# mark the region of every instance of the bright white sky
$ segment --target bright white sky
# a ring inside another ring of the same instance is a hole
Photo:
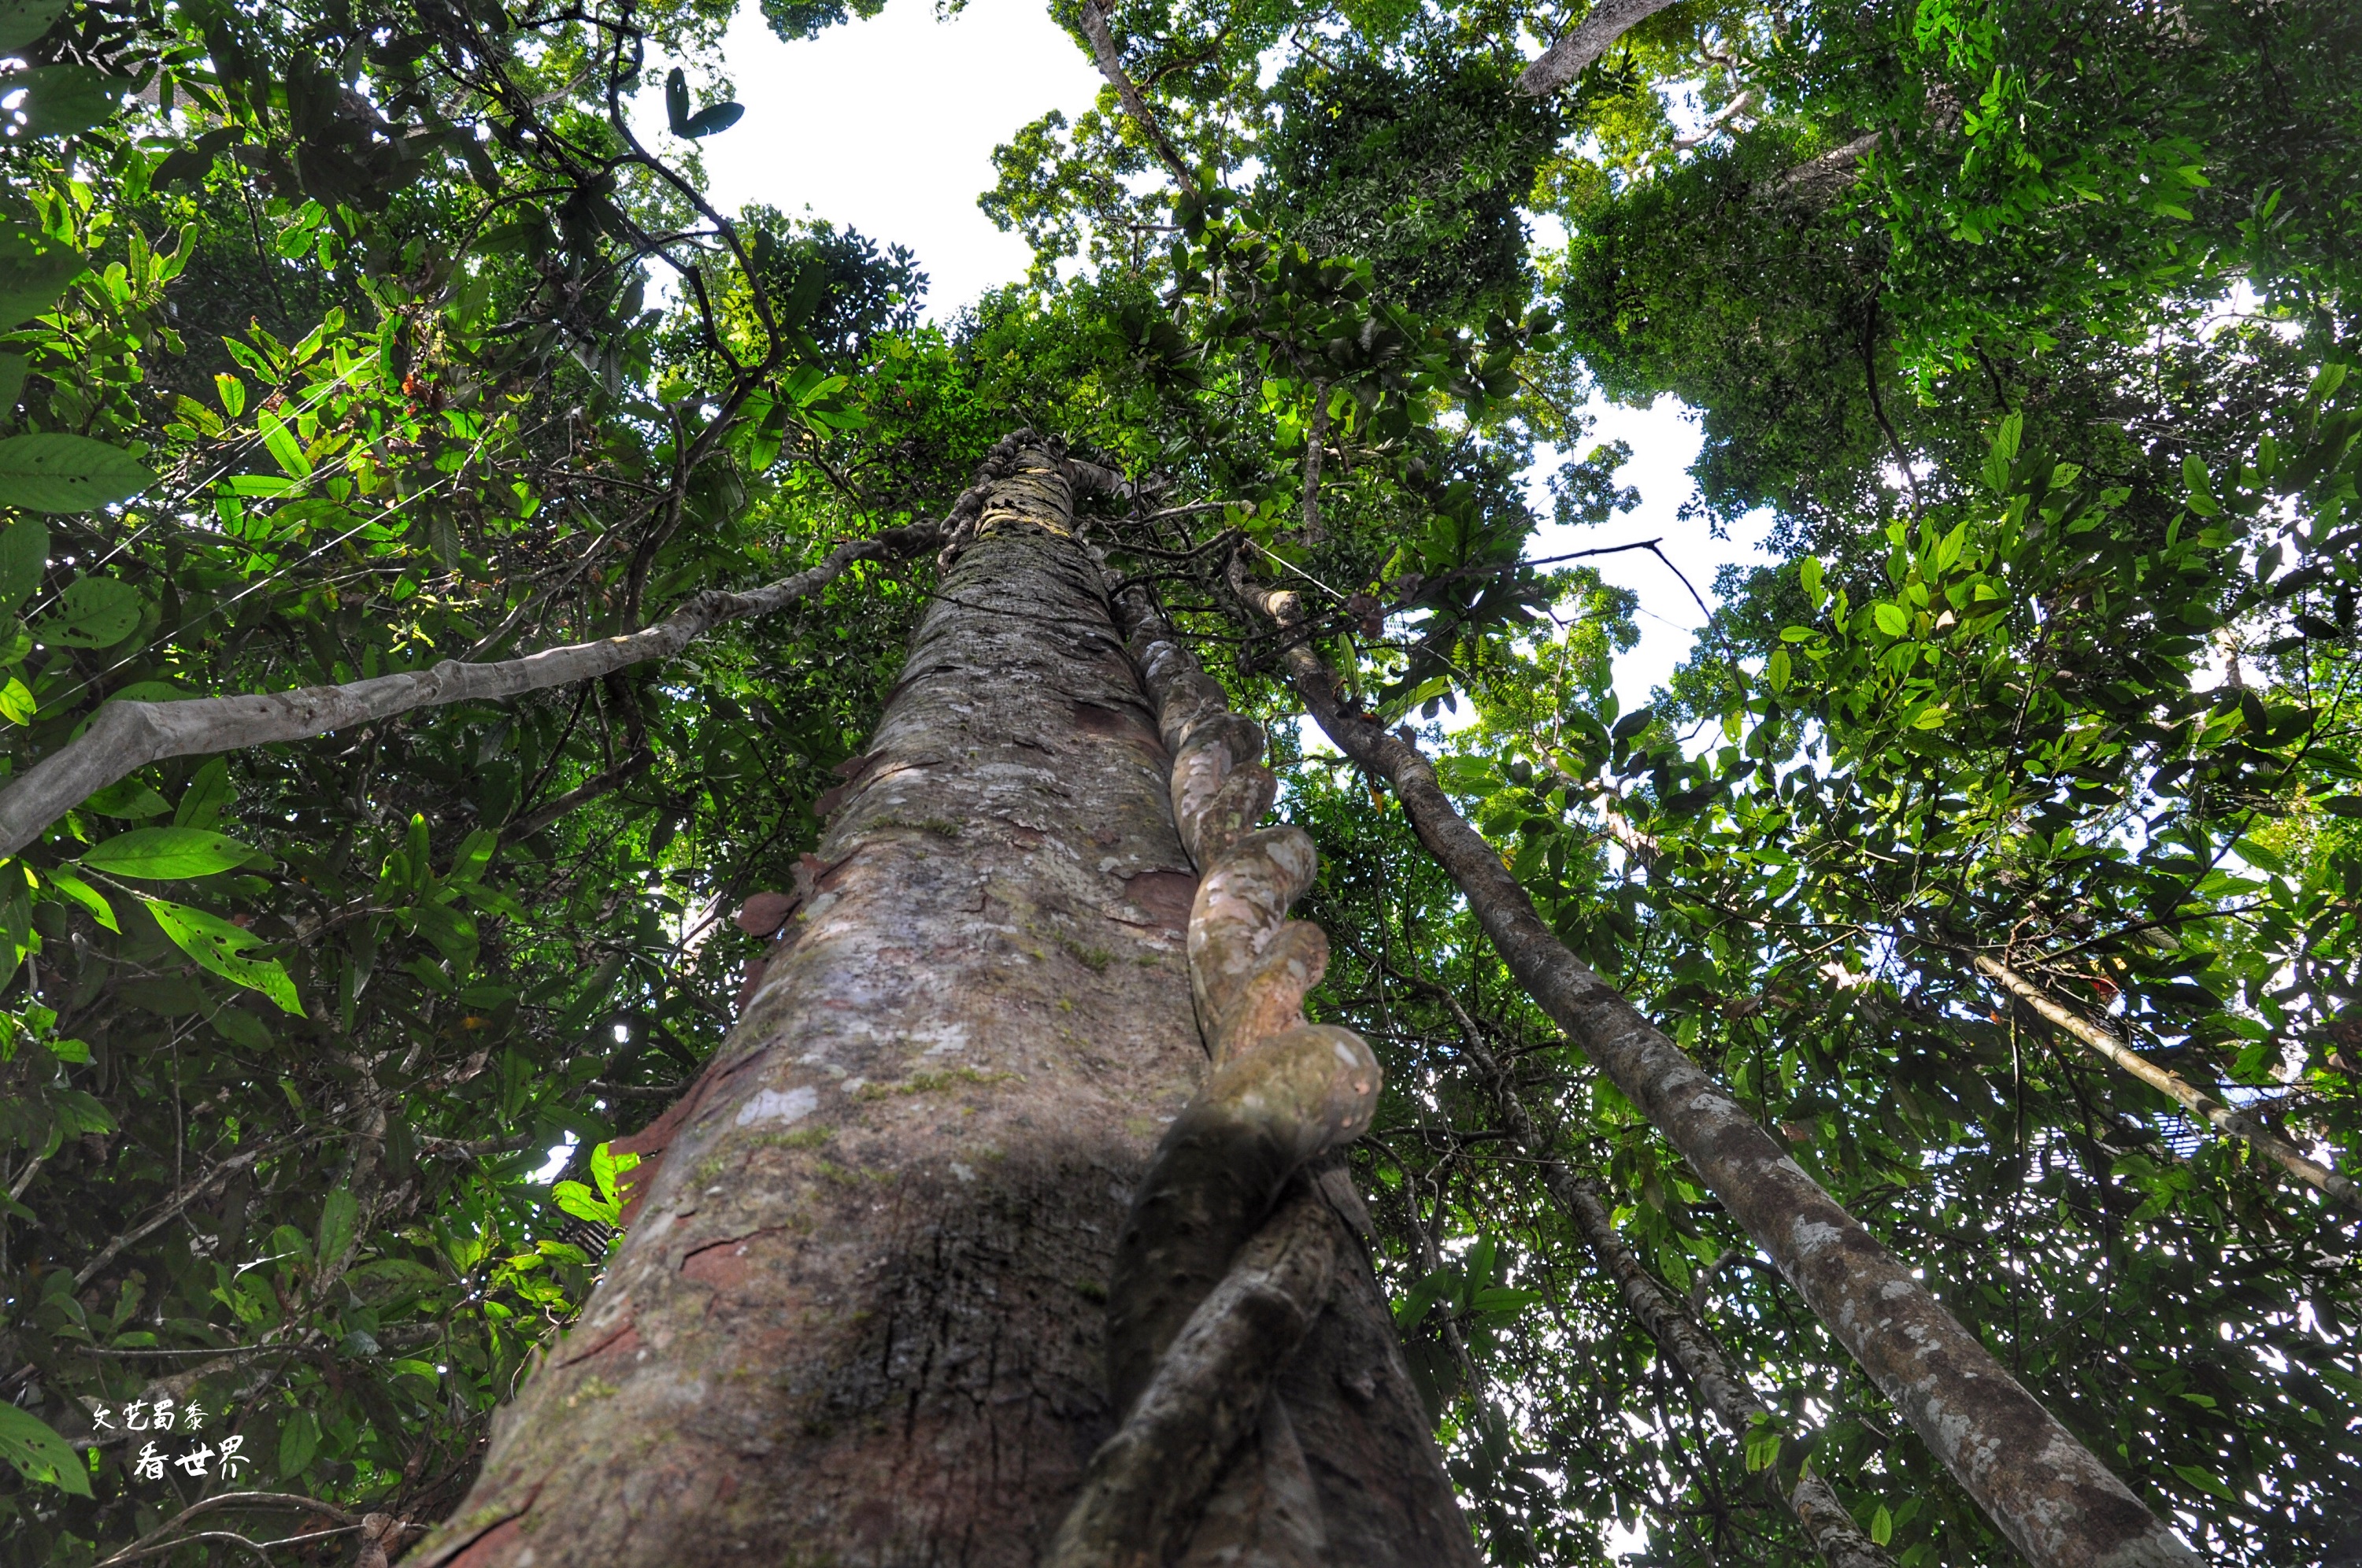
[[[959,17],[939,23],[928,0],[892,0],[881,16],[789,45],[775,39],[752,4],[744,7],[725,39],[726,64],[746,115],[735,127],[702,144],[712,193],[725,210],[756,201],[848,225],[880,242],[909,245],[931,280],[929,315],[945,321],[988,288],[1021,277],[1030,258],[1021,239],[996,229],[975,203],[995,182],[990,151],[1050,107],[1065,109],[1070,120],[1093,103],[1101,81],[1086,53],[1052,23],[1039,0],[974,0]],[[1594,402],[1595,440],[1628,440],[1635,458],[1617,478],[1641,491],[1641,507],[1603,527],[1574,534],[1546,525],[1532,544],[1537,557],[1655,536],[1710,603],[1715,568],[1726,561],[1759,561],[1762,524],[1715,540],[1701,522],[1682,523],[1676,513],[1694,491],[1685,469],[1698,451],[1699,435],[1678,403],[1662,398],[1652,411],[1620,409]],[[1640,594],[1640,645],[1618,662],[1617,685],[1626,709],[1639,705],[1686,655],[1704,617],[1679,581],[1652,557],[1638,551],[1595,562],[1605,577]],[[1540,464],[1532,478],[1539,512],[1550,513]],[[715,95],[698,83],[700,104]]]

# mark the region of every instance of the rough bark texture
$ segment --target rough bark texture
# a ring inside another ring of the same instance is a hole
[[[1032,1564],[1113,1419],[1103,1376],[1103,1297],[1114,1239],[1150,1151],[1204,1070],[1183,966],[1182,932],[1194,883],[1165,801],[1164,755],[1088,558],[1070,538],[1064,467],[1034,448],[1017,452],[913,643],[906,673],[811,863],[809,894],[742,1019],[692,1091],[641,1146],[662,1150],[623,1244],[582,1316],[502,1418],[476,1491],[413,1561],[488,1565]]]
[[[2109,1030],[2065,1006],[2025,976],[1987,954],[1972,955],[1972,966],[2051,1024],[2104,1060],[2176,1101],[2190,1114],[2223,1135],[2242,1138],[2296,1178],[2352,1208],[2362,1209],[2362,1190],[2351,1180],[2310,1158],[2258,1118],[2223,1104],[2179,1076],[2132,1052]]]
[[[2036,1568],[2190,1568],[2201,1560],[2025,1389],[1909,1273],[1793,1161],[1733,1097],[1559,942],[1500,859],[1451,804],[1418,749],[1343,704],[1321,660],[1297,640],[1284,656],[1297,690],[1325,732],[1351,757],[1390,783],[1423,844],[1450,872],[1518,982],[1681,1154],[1964,1486]],[[1301,624],[1293,594],[1272,593],[1264,602],[1285,630]]]
[[[1530,95],[1543,95],[1568,83],[1607,50],[1626,31],[1672,4],[1673,0],[1599,0],[1581,22],[1525,69],[1518,81],[1519,91]]]
[[[635,633],[552,648],[514,659],[478,665],[445,659],[430,668],[339,685],[169,702],[126,701],[105,703],[78,738],[44,758],[0,790],[0,856],[16,854],[71,809],[108,785],[157,760],[306,738],[384,719],[419,708],[466,701],[492,701],[589,679],[647,661],[670,657],[723,622],[778,611],[826,586],[857,560],[908,556],[939,538],[939,525],[913,525],[839,546],[816,567],[746,592],[711,591],[698,595],[666,619]]]
[[[1275,795],[1260,728],[1229,711],[1222,689],[1201,671],[1141,588],[1119,595],[1119,610],[1173,760],[1169,788],[1182,841],[1203,877],[1190,912],[1187,949],[1194,1000],[1213,1070],[1160,1144],[1124,1224],[1110,1286],[1109,1375],[1125,1423],[1098,1454],[1046,1562],[1053,1568],[1161,1568],[1162,1563],[1262,1565],[1474,1563],[1473,1548],[1400,1360],[1362,1246],[1367,1221],[1340,1167],[1321,1156],[1365,1130],[1380,1088],[1378,1063],[1356,1034],[1305,1021],[1301,1001],[1327,967],[1326,936],[1286,912],[1309,885],[1318,857],[1297,827],[1255,828]]]
[[[851,762],[829,822],[737,1026],[682,1100],[635,1138],[624,1239],[583,1314],[500,1418],[475,1491],[410,1561],[469,1568],[677,1568],[750,1562],[857,1568],[1032,1568],[1119,1415],[1108,1388],[1105,1304],[1118,1236],[1159,1139],[1209,1074],[1186,965],[1185,934],[1198,883],[1173,823],[1166,752],[1089,554],[1072,536],[1072,484],[1107,476],[1012,437],[955,513],[944,580],[868,752]],[[1418,1564],[1474,1562],[1354,1228],[1362,1211],[1341,1171],[1315,1165],[1293,1183],[1330,1279],[1308,1294],[1312,1327],[1227,1463],[1184,1560],[1192,1564]]]

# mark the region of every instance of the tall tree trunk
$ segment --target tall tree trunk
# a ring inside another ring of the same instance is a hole
[[[1393,787],[1422,843],[1452,877],[1511,973],[1543,1010],[1666,1137],[1981,1507],[2036,1568],[2193,1568],[2199,1558],[2017,1381],[1917,1280],[1782,1150],[1741,1104],[1558,940],[1496,853],[1453,807],[1418,749],[1341,701],[1332,675],[1303,639],[1301,609],[1293,593],[1260,591],[1235,576],[1238,591],[1270,613],[1288,639],[1285,665],[1305,705],[1341,750]]]
[[[1043,1551],[1119,1413],[1108,1391],[1105,1298],[1126,1209],[1159,1139],[1206,1073],[1182,943],[1197,883],[1173,823],[1164,745],[1089,556],[1071,535],[1070,468],[1036,444],[1005,443],[978,520],[913,642],[905,673],[805,875],[802,900],[740,1021],[688,1095],[647,1134],[627,1233],[582,1316],[502,1415],[475,1491],[414,1560],[469,1568],[767,1563],[1032,1565]],[[1440,1497],[1465,1542],[1429,1441],[1407,1464],[1399,1447],[1341,1441],[1303,1420],[1263,1443],[1298,1442],[1325,1518],[1325,1562],[1410,1562],[1373,1533],[1402,1532],[1407,1503]],[[1382,1301],[1360,1256],[1342,1251],[1315,1340],[1352,1351],[1352,1383],[1304,1401],[1308,1410],[1410,1400]],[[1297,1356],[1283,1397],[1319,1358]],[[1356,1512],[1324,1505],[1376,1490]]]

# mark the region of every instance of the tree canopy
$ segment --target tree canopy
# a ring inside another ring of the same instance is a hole
[[[1090,114],[1036,119],[999,150],[985,212],[1033,246],[1031,275],[929,323],[922,261],[883,237],[707,198],[698,145],[734,132],[715,3],[0,0],[0,1561],[87,1565],[171,1530],[222,1473],[141,1474],[131,1407],[200,1406],[252,1487],[317,1504],[286,1561],[341,1561],[364,1514],[439,1518],[472,1480],[490,1418],[583,1300],[619,1218],[612,1141],[656,1117],[721,1041],[765,927],[745,910],[797,881],[934,580],[917,550],[831,551],[941,517],[996,439],[1028,425],[1130,480],[1093,504],[1089,537],[1278,739],[1282,809],[1323,851],[1312,903],[1338,954],[1314,1011],[1362,1032],[1387,1069],[1377,1126],[1352,1152],[1402,1332],[1489,1562],[1602,1565],[1636,1529],[1652,1563],[1768,1561],[1809,1551],[1772,1489],[1808,1463],[1903,1568],[2014,1562],[2012,1549],[1661,1137],[1525,996],[1378,783],[1307,734],[1250,584],[1294,586],[1355,703],[1410,731],[1559,934],[1720,1077],[2077,1435],[2215,1561],[2326,1566],[2362,1552],[2362,1275],[2352,1168],[2362,1130],[2362,13],[2335,0],[1667,6],[1642,17],[1562,90],[1527,94],[1518,75],[1583,10],[1496,4],[1053,6],[1112,80]],[[1698,509],[1717,526],[1768,510],[1779,565],[1726,576],[1691,658],[1643,710],[1614,695],[1638,602],[1532,539],[1553,518],[1628,548],[1619,451],[1592,443],[1587,403],[1675,396],[1699,414]],[[148,761],[48,809],[31,774],[123,713],[491,664],[635,632],[829,560],[774,610],[726,615],[662,660]],[[1664,1358],[1505,1115],[1501,1082],[1605,1203],[1625,1247],[1719,1340],[1769,1410],[1734,1440]],[[876,14],[860,1],[762,7],[787,39]]]

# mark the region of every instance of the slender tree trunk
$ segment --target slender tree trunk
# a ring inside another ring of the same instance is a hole
[[[1569,1166],[1528,1111],[1507,1069],[1482,1042],[1475,1021],[1447,987],[1414,977],[1413,982],[1445,1002],[1460,1026],[1463,1055],[1491,1097],[1502,1124],[1536,1165],[1545,1189],[1565,1210],[1602,1273],[1615,1284],[1627,1309],[1718,1420],[1735,1436],[1745,1438],[1756,1423],[1772,1416],[1749,1381],[1695,1316],[1650,1271],[1615,1228],[1611,1208],[1594,1184]],[[1794,1514],[1829,1568],[1891,1568],[1891,1560],[1855,1523],[1834,1489],[1805,1463],[1793,1488],[1783,1490],[1772,1473],[1765,1480]]]
[[[913,643],[904,678],[806,870],[801,901],[740,1021],[685,1099],[644,1136],[627,1233],[585,1311],[501,1418],[474,1492],[412,1559],[428,1564],[676,1568],[694,1564],[1032,1565],[1043,1551],[1119,1413],[1109,1393],[1105,1303],[1119,1232],[1157,1141],[1206,1074],[1182,944],[1197,881],[1173,824],[1163,743],[1088,555],[1071,536],[1070,468],[1037,446],[1004,444],[998,480]],[[1321,1505],[1348,1488],[1384,1494],[1356,1515],[1327,1514],[1324,1563],[1405,1562],[1363,1538],[1402,1525],[1400,1497],[1444,1484],[1428,1443],[1429,1476],[1373,1474],[1366,1452],[1302,1421],[1263,1441],[1297,1443]],[[1352,1353],[1359,1386],[1316,1390],[1308,1411],[1386,1397],[1398,1356],[1367,1264],[1340,1253],[1316,1339]],[[1281,1383],[1285,1395],[1314,1363],[1301,1355]]]
[[[1348,756],[1390,783],[1423,844],[1453,878],[1509,969],[1545,1011],[1667,1138],[2001,1529],[2036,1568],[2193,1568],[2200,1560],[1849,1215],[1783,1153],[1744,1107],[1556,938],[1496,853],[1453,808],[1418,749],[1341,702],[1329,670],[1301,639],[1301,610],[1291,593],[1257,597],[1293,640],[1284,657],[1297,690],[1321,727]]]

